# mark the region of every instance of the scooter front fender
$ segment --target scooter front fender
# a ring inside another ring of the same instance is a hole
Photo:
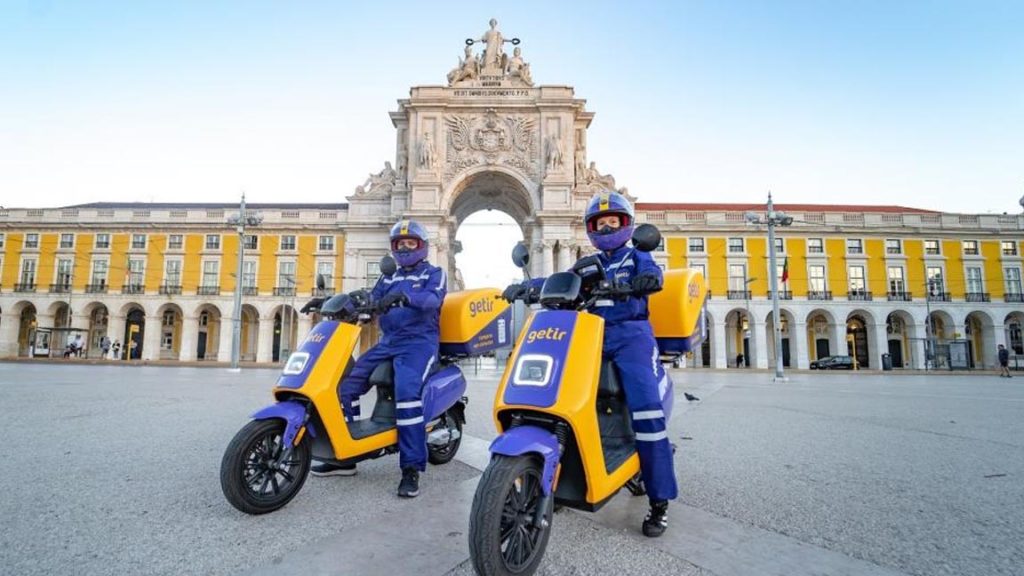
[[[306,406],[298,402],[289,400],[280,402],[263,408],[252,415],[253,420],[260,420],[278,418],[285,420],[286,427],[283,439],[284,446],[292,446],[299,431],[305,423],[307,411]],[[312,436],[316,436],[312,426],[306,430]]]
[[[542,488],[545,496],[550,495],[553,485],[556,471],[560,457],[560,450],[558,440],[554,434],[536,426],[525,425],[512,428],[494,440],[490,447],[491,453],[514,457],[534,453],[542,457],[544,467],[542,479]]]

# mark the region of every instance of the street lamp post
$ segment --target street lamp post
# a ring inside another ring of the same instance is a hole
[[[231,370],[239,370],[241,335],[241,314],[243,283],[244,250],[245,246],[245,226],[256,227],[262,222],[262,216],[257,214],[250,215],[246,213],[245,195],[243,191],[241,198],[239,214],[229,218],[228,223],[235,226],[238,234],[238,246],[234,301]]]
[[[793,222],[793,218],[780,211],[775,211],[770,191],[767,203],[767,212],[764,217],[751,212],[746,213],[746,220],[752,224],[766,224],[768,229],[769,257],[769,264],[770,268],[769,275],[773,314],[773,325],[775,356],[775,380],[784,380],[781,334],[781,326],[779,306],[777,264],[775,241],[775,226],[790,226]]]

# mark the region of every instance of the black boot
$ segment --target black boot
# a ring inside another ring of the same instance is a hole
[[[418,496],[419,492],[418,482],[419,478],[419,472],[414,468],[403,469],[403,476],[398,488],[398,496],[406,498],[412,498]]]
[[[648,537],[658,537],[662,535],[667,528],[668,523],[667,518],[668,500],[652,501],[649,513],[643,523],[642,528],[644,535]]]
[[[311,474],[315,476],[353,476],[357,474],[356,464],[340,465],[324,462],[311,465]]]

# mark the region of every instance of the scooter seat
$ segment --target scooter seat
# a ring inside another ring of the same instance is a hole
[[[602,360],[599,378],[598,395],[598,399],[614,399],[625,400],[625,395],[618,374],[617,370],[614,365],[610,360]]]

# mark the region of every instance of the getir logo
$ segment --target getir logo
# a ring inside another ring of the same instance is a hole
[[[548,329],[531,330],[526,336],[527,343],[532,343],[537,340],[548,340],[561,341],[566,336],[567,332],[553,327],[546,328]]]
[[[493,308],[493,300],[487,298],[483,298],[479,300],[471,302],[469,306],[471,317],[475,317],[478,313],[492,312]]]

